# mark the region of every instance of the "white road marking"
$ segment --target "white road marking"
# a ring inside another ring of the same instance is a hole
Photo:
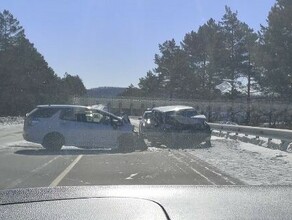
[[[179,158],[173,154],[172,157],[173,158],[177,160],[177,161],[186,165],[186,167],[190,168],[191,170],[203,178],[208,182],[212,184],[212,185],[216,185],[217,184],[212,181],[207,177],[195,169],[187,163],[185,162],[180,158]]]
[[[204,175],[192,167],[189,168],[199,175],[205,179],[210,183],[214,185],[216,185],[216,183],[215,183],[208,178]]]
[[[71,170],[79,161],[83,156],[84,155],[79,155],[64,171],[48,186],[50,187],[54,187],[58,185],[62,180]]]
[[[128,177],[124,179],[128,180],[132,180],[134,176],[135,178],[135,176],[139,174],[137,173],[133,173],[135,174],[132,174]]]
[[[226,181],[234,185],[236,185],[233,181],[229,180],[230,179],[226,176],[222,175],[222,174],[215,171],[205,166],[204,168],[208,170],[216,175],[220,176],[222,178]],[[192,158],[192,155],[188,153],[186,154],[184,154],[184,156],[188,158]],[[198,161],[196,160],[191,159],[194,160],[192,161],[199,165],[202,165],[199,163],[199,159]],[[182,154],[179,153],[179,154],[183,156]]]

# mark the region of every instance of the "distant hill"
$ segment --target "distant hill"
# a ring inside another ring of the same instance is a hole
[[[87,96],[92,97],[97,97],[95,98],[102,97],[115,97],[121,94],[127,88],[117,87],[97,87],[99,88],[95,88],[89,89],[87,91]]]

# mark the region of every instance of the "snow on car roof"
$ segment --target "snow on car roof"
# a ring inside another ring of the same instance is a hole
[[[194,109],[193,107],[180,105],[174,105],[172,106],[167,106],[157,107],[153,108],[153,110],[163,112],[176,111],[183,110]]]
[[[49,105],[39,105],[36,107],[45,108],[57,108],[55,107],[60,108],[74,107],[77,108],[75,107],[80,108],[89,108],[89,106],[75,105],[65,105],[51,104],[53,105],[47,104]]]

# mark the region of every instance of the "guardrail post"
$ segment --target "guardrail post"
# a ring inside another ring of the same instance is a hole
[[[111,112],[111,103],[109,101],[107,104],[108,111]]]
[[[271,144],[272,138],[268,138],[268,140],[267,147],[270,148],[271,146]]]
[[[120,101],[118,105],[119,113],[120,115],[122,111],[122,102]]]
[[[283,140],[281,140],[280,150],[284,151],[288,151],[287,150],[289,143],[287,141]]]
[[[234,138],[234,140],[238,140],[239,139],[238,134],[238,132],[236,132]]]
[[[133,115],[133,103],[131,101],[130,106],[130,115]]]
[[[145,104],[143,103],[141,103],[141,116],[145,110]]]

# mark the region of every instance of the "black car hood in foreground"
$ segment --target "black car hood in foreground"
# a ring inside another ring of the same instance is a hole
[[[0,219],[292,219],[292,186],[179,186],[146,186],[100,186],[43,188],[25,189],[6,190],[0,191]]]

